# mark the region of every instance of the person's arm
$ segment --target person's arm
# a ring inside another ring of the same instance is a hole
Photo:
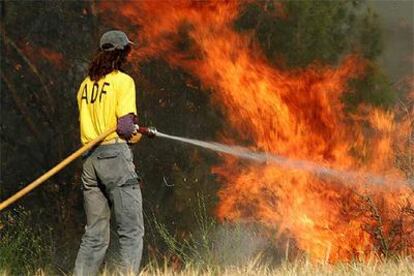
[[[117,94],[117,98],[116,115],[118,119],[122,117],[131,113],[137,115],[136,102],[136,96],[135,85],[134,80],[130,77],[125,75],[117,81],[116,86]]]

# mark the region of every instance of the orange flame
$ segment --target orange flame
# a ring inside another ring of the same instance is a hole
[[[333,179],[322,179],[309,173],[298,170],[285,170],[273,165],[247,164],[231,157],[223,156],[223,164],[213,170],[224,184],[219,192],[220,201],[217,210],[217,216],[222,220],[259,222],[280,233],[287,234],[295,240],[299,248],[316,260],[343,261],[355,259],[363,259],[386,254],[390,252],[414,254],[414,215],[411,208],[414,204],[413,190],[407,185],[392,181],[403,179],[404,173],[396,164],[394,156],[395,147],[404,152],[412,149],[412,144],[408,144],[413,126],[405,121],[398,123],[393,112],[362,107],[358,116],[348,118],[340,99],[345,90],[349,79],[359,77],[364,74],[364,61],[356,56],[347,56],[337,68],[313,65],[306,69],[287,72],[270,66],[249,34],[241,34],[234,31],[231,25],[239,12],[239,4],[234,1],[225,2],[157,1],[139,1],[113,4],[107,1],[102,8],[113,9],[114,4],[125,20],[141,27],[139,32],[142,47],[133,56],[138,60],[159,55],[166,59],[170,64],[190,71],[198,77],[204,85],[214,89],[212,101],[222,106],[231,125],[243,139],[251,142],[253,148],[294,158],[308,160],[339,169],[361,171],[388,175],[389,181],[382,186],[355,182],[341,183]],[[226,137],[227,142],[233,139]]]

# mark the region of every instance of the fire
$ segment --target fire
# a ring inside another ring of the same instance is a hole
[[[219,193],[220,202],[217,208],[217,216],[222,220],[260,222],[276,233],[283,233],[296,241],[298,247],[315,260],[328,260],[332,262],[371,258],[392,253],[414,254],[414,217],[412,213],[414,202],[413,189],[397,180],[404,179],[404,173],[395,163],[394,153],[396,147],[402,152],[412,151],[412,144],[408,144],[412,130],[412,120],[396,120],[396,113],[362,106],[358,116],[349,117],[344,111],[344,107],[340,99],[350,79],[361,77],[364,73],[364,61],[356,56],[345,57],[338,67],[314,65],[302,70],[284,71],[269,65],[258,47],[248,34],[241,34],[234,31],[232,24],[239,12],[239,4],[235,2],[140,1],[119,3],[105,2],[102,7],[110,10],[116,5],[124,20],[140,26],[139,34],[143,47],[133,55],[138,60],[160,55],[173,66],[184,68],[198,77],[206,87],[214,88],[213,102],[223,107],[229,123],[245,141],[250,141],[252,148],[293,158],[309,160],[328,167],[387,175],[387,183],[377,185],[356,181],[344,183],[334,179],[323,178],[298,170],[285,170],[273,165],[246,164],[228,156],[223,156],[223,163],[212,171],[220,176],[223,185]],[[232,138],[223,133],[224,140],[232,143]]]

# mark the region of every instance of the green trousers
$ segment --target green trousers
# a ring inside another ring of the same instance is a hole
[[[87,223],[75,264],[74,275],[96,275],[104,259],[110,238],[110,218],[112,209],[116,222],[116,230],[119,240],[121,264],[119,268],[120,272],[138,274],[142,253],[143,245],[144,225],[142,211],[142,198],[138,178],[135,169],[132,152],[127,144],[102,145],[89,152],[84,161],[82,175],[82,182],[84,201]]]

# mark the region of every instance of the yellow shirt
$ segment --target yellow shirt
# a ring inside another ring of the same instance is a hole
[[[136,105],[135,84],[133,79],[128,75],[119,71],[113,71],[96,82],[92,81],[88,76],[81,84],[77,95],[77,99],[80,118],[81,141],[84,145],[94,139],[106,130],[117,125],[117,118],[121,117],[129,113],[137,114]],[[105,141],[111,140],[119,136],[115,133],[106,137]]]

